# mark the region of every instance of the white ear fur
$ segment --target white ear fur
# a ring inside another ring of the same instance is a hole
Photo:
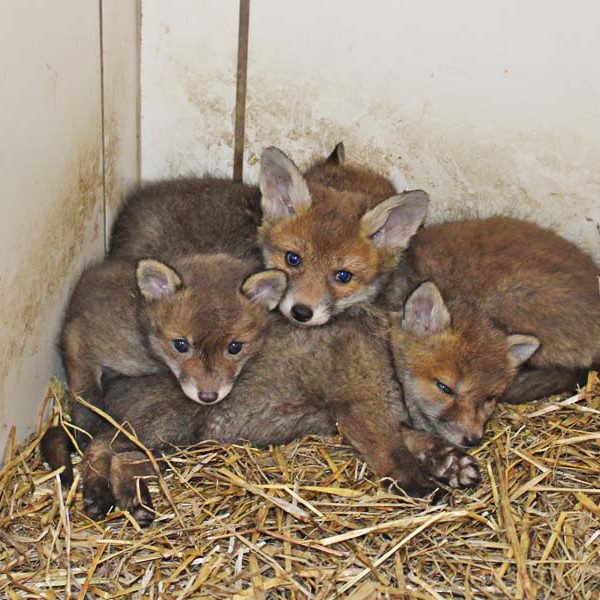
[[[260,176],[259,183],[262,196],[261,203],[263,213],[266,219],[272,221],[277,221],[291,216],[309,208],[311,204],[311,199],[307,185],[301,173],[295,164],[280,150],[274,147],[269,147],[263,153],[261,159]]]
[[[180,278],[174,270],[165,264],[152,259],[145,259],[138,262],[136,270],[136,275],[138,287],[143,296],[148,300],[155,300],[168,295],[172,295],[181,287],[182,283]]]
[[[419,190],[414,190],[391,197],[382,202],[370,210],[362,217],[361,224],[366,235],[371,238],[377,246],[402,249],[406,248],[411,238],[423,222],[427,214],[429,198],[426,192]]]
[[[538,338],[530,335],[513,334],[508,336],[507,335],[508,357],[509,362],[515,367],[522,365],[525,362],[536,352],[540,345]]]
[[[241,293],[252,302],[265,306],[270,310],[276,308],[286,291],[287,287],[287,277],[284,271],[276,269],[270,269],[253,274],[246,278],[241,286]]]
[[[440,292],[436,285],[431,282],[425,282],[418,287],[409,297],[404,308],[404,316],[402,322],[402,328],[407,331],[419,336],[425,336],[434,334],[442,331],[450,326],[451,320],[450,316]]]

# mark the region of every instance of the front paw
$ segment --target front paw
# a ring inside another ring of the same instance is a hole
[[[481,481],[481,475],[476,459],[458,448],[450,445],[445,445],[429,451],[424,458],[425,465],[430,474],[437,479],[446,483],[454,488],[469,488],[477,486]]]
[[[141,527],[147,527],[155,520],[155,513],[150,493],[146,482],[142,478],[138,482],[139,489],[133,490],[131,494],[126,498],[122,498],[123,508],[129,511],[134,518]]]
[[[136,451],[117,454],[112,458],[110,478],[111,485],[117,504],[121,509],[126,510],[132,515],[141,527],[147,527],[152,523],[155,517],[151,496],[146,481],[142,478],[153,475],[153,470],[144,455]]]
[[[115,500],[110,487],[109,480],[99,475],[98,476],[85,478],[83,484],[83,506],[85,514],[92,519],[97,521],[103,519],[115,504]]]

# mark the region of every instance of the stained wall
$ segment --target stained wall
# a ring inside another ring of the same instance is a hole
[[[290,2],[255,0],[251,2],[248,80],[246,175],[256,181],[258,156],[265,145],[278,145],[303,166],[312,156],[326,154],[338,140],[345,140],[348,157],[392,175],[398,186],[428,189],[433,200],[430,221],[502,213],[528,218],[555,228],[600,259],[600,67],[599,4],[591,0],[568,4],[561,0],[522,3],[518,0],[475,1],[345,0]],[[236,53],[237,1],[212,2],[144,0],[142,63],[142,172],[145,179],[208,171],[231,174]]]
[[[50,3],[6,0],[0,4],[0,212],[0,454],[14,425],[20,439],[33,429],[49,377],[61,371],[55,345],[66,298],[83,265],[102,256],[105,245],[105,228],[111,217],[104,205],[116,206],[120,193],[137,178],[137,101],[138,93],[136,29],[137,3],[54,0]],[[103,91],[112,99],[103,106]],[[103,120],[105,111],[115,125]]]

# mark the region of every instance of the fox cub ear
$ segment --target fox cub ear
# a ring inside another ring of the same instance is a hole
[[[148,300],[155,300],[168,295],[172,295],[181,287],[182,283],[180,278],[174,270],[165,264],[155,260],[149,259],[145,259],[138,262],[136,273],[138,287],[144,297]]]
[[[418,336],[425,336],[438,333],[449,327],[451,322],[450,316],[440,292],[436,285],[431,282],[425,282],[418,287],[409,297],[405,305],[402,324],[402,328]]]
[[[407,247],[410,240],[424,221],[428,210],[429,197],[427,193],[421,190],[413,190],[389,198],[379,204],[365,213],[361,220],[362,228],[366,236],[370,238],[377,246],[395,249],[403,249]]]
[[[330,164],[337,165],[343,165],[345,162],[345,149],[343,141],[337,144],[331,153],[327,158],[325,162]]]
[[[277,221],[294,215],[310,207],[311,199],[307,185],[301,173],[295,164],[280,150],[274,147],[269,147],[263,153],[261,159],[259,184],[262,196],[261,205],[265,219],[271,221]]]
[[[509,361],[515,368],[521,365],[525,362],[536,352],[540,345],[539,339],[534,336],[528,335],[515,334],[507,336],[508,356]]]
[[[287,277],[284,271],[276,269],[270,269],[253,274],[246,278],[241,286],[241,293],[252,302],[266,306],[269,310],[273,310],[278,305],[286,291],[287,285]]]

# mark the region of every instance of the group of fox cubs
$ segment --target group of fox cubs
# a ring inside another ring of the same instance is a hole
[[[397,192],[386,178],[367,168],[346,164],[341,143],[327,159],[316,162],[303,174],[280,149],[267,148],[261,158],[259,188],[214,178],[180,179],[144,186],[126,200],[114,226],[108,259],[85,270],[71,296],[60,341],[70,390],[128,426],[150,450],[157,452],[206,440],[225,442],[248,440],[260,446],[284,443],[300,435],[339,432],[352,444],[378,476],[390,478],[408,494],[427,495],[442,481],[454,487],[474,486],[481,480],[477,463],[464,449],[481,443],[485,426],[498,401],[523,402],[574,387],[589,368],[600,365],[600,300],[597,265],[575,245],[533,223],[502,217],[445,223],[422,228],[430,200],[424,191]],[[97,414],[76,401],[72,404],[73,435],[85,450],[83,478],[84,507],[88,515],[101,519],[114,504],[129,510],[142,525],[153,520],[152,503],[143,476],[151,472],[144,455]],[[62,428],[50,428],[42,443],[43,454],[52,468],[64,466],[63,483],[73,482],[70,437]]]

